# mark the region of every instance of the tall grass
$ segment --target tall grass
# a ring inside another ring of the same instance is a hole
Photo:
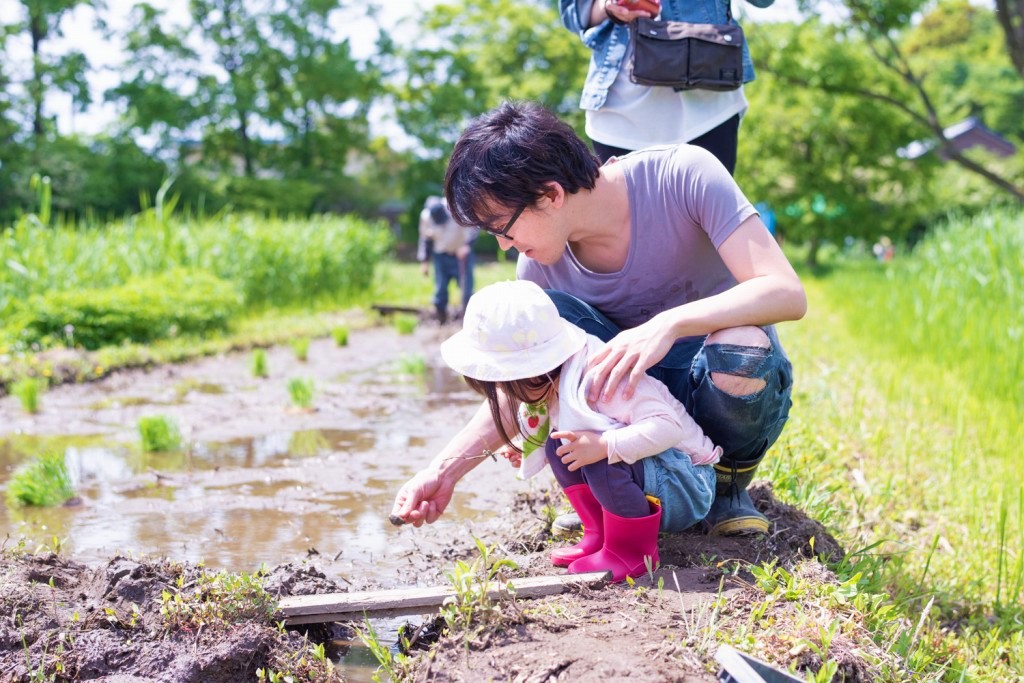
[[[235,284],[244,296],[245,305],[251,309],[336,299],[355,294],[371,286],[374,268],[392,243],[390,233],[383,225],[371,224],[353,217],[314,217],[306,219],[267,218],[226,213],[213,218],[177,217],[151,209],[123,221],[100,226],[44,226],[37,220],[22,220],[0,235],[0,319],[7,319],[21,301],[45,292],[114,287],[140,275],[164,272],[176,267],[204,270]]]
[[[764,469],[780,498],[799,505],[836,535],[849,553],[841,572],[858,579],[859,591],[877,595],[917,627],[901,633],[880,622],[875,635],[922,680],[1021,680],[1024,670],[1024,492],[1024,462],[1021,458],[1021,345],[1010,340],[1020,322],[1023,248],[1020,213],[999,211],[968,221],[957,221],[934,233],[914,254],[887,264],[841,264],[829,277],[805,279],[812,305],[806,321],[779,329],[794,364],[796,379],[792,417]]]
[[[932,375],[948,376],[959,390],[943,392],[930,400],[942,402],[953,416],[963,411],[967,402],[999,403],[989,422],[1016,425],[1009,438],[1024,439],[1021,424],[1024,420],[1024,211],[1002,208],[968,219],[952,220],[919,245],[912,255],[881,267],[873,263],[844,268],[831,277],[826,292],[828,303],[853,322],[851,332],[880,352]],[[912,377],[897,377],[901,384]]]

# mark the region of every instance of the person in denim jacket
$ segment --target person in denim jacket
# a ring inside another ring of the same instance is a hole
[[[633,83],[628,75],[629,51],[629,23],[640,17],[652,17],[649,12],[628,9],[610,0],[560,0],[561,21],[567,29],[576,33],[593,52],[580,103],[586,114],[586,130],[601,161],[653,145],[689,142],[711,151],[732,174],[735,168],[739,121],[749,107],[742,88],[721,92],[702,90],[675,91],[671,88],[644,86]],[[730,0],[661,0],[659,19],[711,24],[737,23],[730,16]],[[743,46],[743,80],[748,83],[756,77],[746,41]],[[762,8],[773,4],[774,0],[748,0],[751,4]]]

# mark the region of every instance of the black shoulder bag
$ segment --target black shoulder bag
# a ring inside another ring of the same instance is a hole
[[[676,90],[703,89],[718,91],[735,90],[742,84],[743,76],[742,56],[744,36],[740,26],[732,24],[696,24],[678,21],[664,21],[640,18],[630,24],[630,40],[633,49],[630,66],[630,77],[633,82],[641,85],[671,87]],[[726,15],[731,21],[731,8]]]

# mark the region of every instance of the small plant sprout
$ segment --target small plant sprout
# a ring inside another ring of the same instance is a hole
[[[267,358],[265,349],[255,349],[252,354],[251,367],[253,376],[260,378],[264,378],[268,377]]]
[[[426,359],[421,355],[416,354],[412,355],[408,355],[402,354],[398,360],[400,374],[420,376],[426,374]]]
[[[415,316],[408,314],[399,314],[394,316],[393,320],[393,324],[395,328],[400,335],[409,335],[414,332],[418,324],[418,320]]]
[[[11,393],[18,398],[18,399],[24,411],[30,414],[36,414],[39,410],[39,396],[45,389],[46,385],[45,380],[39,378],[29,377],[16,381],[11,387]]]
[[[310,340],[305,337],[301,337],[292,341],[291,344],[293,351],[297,360],[301,362],[306,362],[308,359],[308,355]]]
[[[349,327],[342,325],[333,328],[331,332],[333,338],[337,346],[343,347],[348,345],[349,337]]]
[[[15,507],[26,506],[59,506],[76,496],[63,453],[47,453],[23,463],[13,472],[7,486],[6,497],[8,504]]]
[[[297,378],[293,378],[289,380],[287,387],[292,403],[297,407],[304,409],[309,409],[312,405],[314,393],[314,384],[311,379]]]
[[[177,425],[173,419],[162,415],[144,416],[139,419],[138,428],[141,439],[141,444],[143,452],[164,452],[176,450],[181,447],[181,436]]]

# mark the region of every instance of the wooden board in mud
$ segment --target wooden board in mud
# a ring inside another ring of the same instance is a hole
[[[397,616],[426,613],[439,608],[445,600],[456,595],[453,587],[426,587],[285,597],[280,600],[275,620],[283,620],[286,625],[292,625],[349,620],[355,618]],[[606,583],[611,577],[611,573],[606,571],[569,575],[530,577],[513,579],[506,583],[491,582],[487,594],[493,599],[507,598],[511,595],[506,585],[511,584],[516,598],[536,598],[561,593],[573,586],[592,586]]]

